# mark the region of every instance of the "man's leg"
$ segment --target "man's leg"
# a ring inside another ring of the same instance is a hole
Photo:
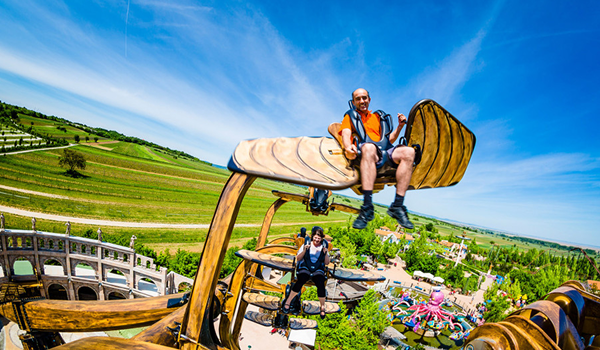
[[[361,183],[364,196],[364,202],[362,206],[359,215],[353,224],[353,228],[358,229],[364,229],[367,225],[374,217],[374,208],[372,202],[372,194],[377,171],[376,164],[379,159],[377,148],[374,144],[368,143],[361,146],[361,163],[360,167]]]
[[[398,164],[396,172],[396,179],[397,183],[396,188],[396,195],[394,201],[388,210],[388,214],[397,220],[400,225],[411,230],[415,226],[409,221],[406,208],[403,204],[405,195],[411,179],[415,154],[415,150],[411,147],[397,147],[392,154],[392,160]]]

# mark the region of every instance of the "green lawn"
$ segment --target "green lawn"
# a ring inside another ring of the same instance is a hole
[[[80,172],[84,177],[74,178],[67,175],[65,169],[58,166],[60,149],[8,155],[0,158],[0,181],[3,185],[20,189],[38,192],[44,195],[1,189],[0,204],[32,211],[68,216],[123,221],[192,224],[210,224],[221,191],[229,176],[229,171],[202,162],[173,157],[159,151],[151,151],[144,146],[121,142],[107,146],[126,144],[121,149],[151,152],[157,160],[96,148],[83,144],[70,148],[83,154],[87,160],[87,168]],[[297,193],[308,193],[307,188],[258,178],[246,194],[236,223],[261,225],[265,214],[276,198],[270,191],[275,190]],[[312,216],[301,203],[292,202],[284,205],[277,212],[271,234],[285,234],[298,231],[301,226],[309,227],[316,223],[346,224],[351,215],[340,212],[332,212],[327,216]],[[111,227],[102,229],[108,233],[123,235],[135,234],[141,242],[158,245],[167,242],[185,243],[203,242],[207,229],[138,229]],[[6,214],[8,228],[25,228],[30,226],[30,219]],[[38,220],[38,229],[53,232],[64,232],[64,223]],[[260,227],[235,229],[232,239],[240,239],[257,236]],[[97,227],[73,224],[73,234],[81,234],[89,229],[96,231]],[[336,196],[336,202],[359,206],[359,200]],[[48,196],[60,196],[55,199]]]
[[[176,156],[171,152],[162,149],[121,141],[108,143],[109,139],[100,138],[100,147],[95,147],[84,141],[87,135],[92,143],[95,136],[66,123],[19,114],[21,124],[26,128],[32,126],[35,131],[55,137],[64,138],[73,143],[75,134],[81,137],[80,145],[70,148],[83,154],[87,160],[87,167],[77,179],[67,175],[65,169],[58,166],[58,159],[62,153],[60,149],[8,155],[0,158],[0,181],[3,185],[42,193],[47,195],[33,194],[1,189],[0,204],[32,211],[87,218],[126,221],[184,224],[210,224],[222,189],[230,174],[227,170],[187,157]],[[307,188],[263,179],[257,179],[244,198],[237,222],[243,224],[261,224],[267,210],[277,198],[270,191],[275,190],[296,193],[308,193]],[[272,226],[271,234],[279,235],[297,231],[300,226],[310,226],[315,223],[323,225],[344,225],[354,218],[346,213],[332,212],[327,217],[310,215],[300,203],[288,203],[280,208],[273,222],[284,226]],[[121,235],[134,234],[144,243],[165,247],[167,243],[176,244],[201,243],[204,239],[207,230],[157,229],[136,229],[112,227],[107,231]],[[410,214],[416,226],[433,223],[443,238],[450,235],[459,236],[464,233],[471,238],[475,238],[481,247],[489,249],[493,244],[503,247],[515,246],[520,249],[547,249],[541,245],[513,240],[481,232],[467,231],[463,228],[436,220]],[[243,228],[235,231],[232,240],[240,240],[256,236],[259,228]],[[55,232],[64,232],[63,223],[39,221],[39,229]],[[18,228],[28,227],[29,219],[13,216],[7,221],[9,227]],[[336,202],[358,207],[363,203],[359,199],[333,195]],[[97,230],[87,225],[74,225],[74,231]],[[378,205],[375,210],[381,215],[385,215],[386,208]],[[13,144],[16,138],[7,138],[6,144]],[[6,134],[12,127],[3,126]],[[65,127],[66,132],[56,129]],[[202,249],[200,244],[193,249]]]

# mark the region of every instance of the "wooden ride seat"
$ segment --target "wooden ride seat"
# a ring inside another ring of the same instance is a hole
[[[404,135],[407,145],[414,148],[420,156],[416,157],[411,179],[408,189],[417,189],[453,186],[461,180],[470,161],[476,140],[475,135],[455,117],[433,100],[425,99],[415,104],[409,113]],[[394,168],[384,165],[377,173],[374,188],[374,193],[388,185],[396,184]],[[327,129],[340,146],[343,156],[343,143],[340,133],[341,123],[332,123]],[[358,160],[345,160],[357,171],[359,167]],[[351,187],[357,194],[361,194],[361,187],[359,183]]]
[[[376,179],[374,184],[373,193],[383,190],[386,185],[391,186],[396,185],[395,169],[386,164],[382,168],[378,169]],[[345,156],[342,138],[340,134],[341,128],[341,123],[336,122],[329,125],[328,131],[338,143],[342,150],[342,154]],[[349,165],[355,168],[360,175],[360,163],[358,158],[351,160],[347,159]],[[357,194],[362,195],[362,185],[360,183],[350,188]],[[354,132],[353,137],[356,135]]]

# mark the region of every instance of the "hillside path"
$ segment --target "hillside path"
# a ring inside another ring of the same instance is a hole
[[[17,154],[33,152],[40,151],[52,150],[57,149],[61,149],[76,146],[79,144],[70,144],[66,146],[54,147],[44,148],[25,150],[12,152],[8,152],[2,153],[5,155]]]
[[[28,217],[34,217],[37,219],[66,222],[95,225],[100,226],[126,227],[137,228],[170,228],[193,229],[208,229],[210,225],[208,224],[181,224],[159,223],[137,222],[116,221],[82,218],[73,217],[36,212],[0,205],[0,212],[13,214]],[[345,222],[345,220],[337,220],[335,221],[311,222],[289,223],[275,223],[270,226],[283,226],[306,225],[322,224],[326,223]],[[235,227],[259,227],[263,224],[236,224]]]

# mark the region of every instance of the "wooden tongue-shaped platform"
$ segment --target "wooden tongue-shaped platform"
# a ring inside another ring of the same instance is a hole
[[[373,272],[360,270],[348,269],[338,267],[334,269],[328,268],[332,278],[345,281],[362,282],[360,281],[366,282],[385,281],[385,277]]]
[[[333,202],[330,206],[332,211],[341,211],[346,212],[352,214],[358,214],[360,211],[360,209],[343,204]]]
[[[244,301],[248,303],[259,307],[265,309],[275,311],[281,309],[281,298],[279,297],[257,293],[244,293],[242,297]]]
[[[281,308],[281,298],[279,297],[256,293],[243,293],[242,299],[248,303],[267,310],[276,311]],[[317,301],[303,301],[303,310],[305,314],[312,315],[316,315],[320,314],[320,303]],[[336,313],[340,311],[340,307],[335,303],[325,302],[325,313],[329,314],[332,313]]]
[[[333,139],[324,137],[317,138],[311,137],[257,139],[243,141],[236,147],[228,165],[229,170],[270,179],[333,190],[340,190],[348,188],[358,183],[359,179],[358,172],[350,166],[337,142]]]
[[[273,322],[273,316],[268,314],[252,311],[247,311],[244,317],[246,319],[261,325],[269,327],[272,326]]]
[[[316,315],[320,314],[320,305],[319,301],[303,301],[303,310],[305,314],[312,315]],[[341,310],[338,304],[330,302],[325,302],[325,313],[328,314],[340,312]]]
[[[290,272],[294,270],[293,261],[291,260],[267,254],[259,253],[255,251],[244,250],[240,250],[235,253],[236,256],[256,263],[262,265],[286,272]],[[358,282],[362,281],[366,282],[373,281],[385,281],[385,277],[373,272],[360,270],[340,268],[336,267],[335,269],[330,267],[329,269],[330,277],[341,280]]]
[[[328,130],[335,139],[323,137],[319,138],[309,137],[260,139],[242,141],[236,148],[228,164],[229,170],[265,178],[331,190],[340,190],[352,187],[355,192],[361,193],[358,171],[352,167],[345,157],[341,144],[340,123],[333,123]],[[408,189],[417,189],[453,186],[461,180],[471,159],[476,139],[473,133],[456,118],[433,100],[426,99],[418,102],[410,111],[404,136],[409,146],[421,150],[421,160],[414,168],[410,184]],[[396,181],[394,168],[384,166],[377,175],[374,191],[379,191],[386,185],[393,185]]]
[[[294,270],[293,262],[292,260],[279,257],[267,254],[259,253],[255,251],[244,250],[240,250],[235,253],[235,255],[243,259],[251,261],[264,266],[271,267],[271,268],[287,272],[290,272]]]
[[[272,315],[251,311],[247,311],[244,318],[251,321],[264,326],[271,327],[273,326],[274,317]],[[317,321],[308,319],[303,319],[289,318],[289,328],[297,330],[304,329],[313,329],[318,327]]]

